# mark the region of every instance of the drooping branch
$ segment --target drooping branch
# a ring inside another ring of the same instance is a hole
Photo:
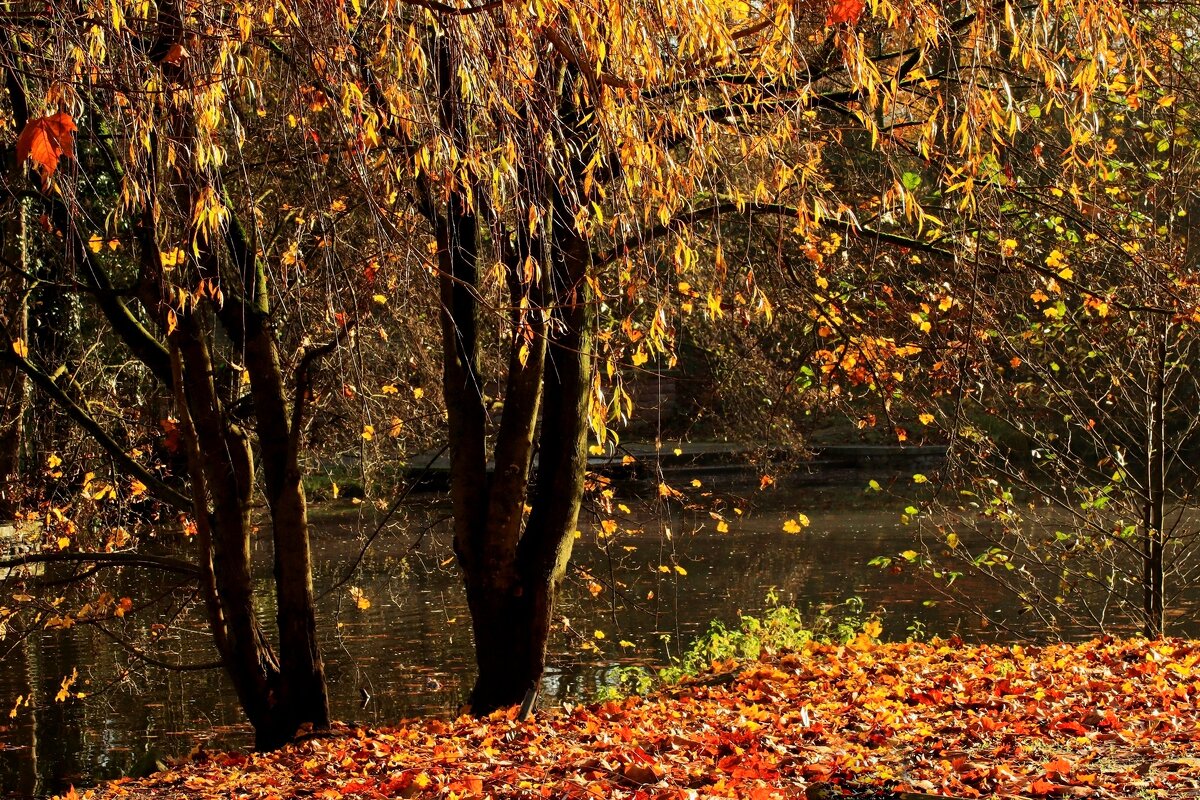
[[[94,623],[93,627],[119,646],[126,652],[147,664],[162,669],[175,672],[189,672],[214,670],[223,668],[224,664],[221,660],[189,664],[169,662],[156,657],[139,648],[124,638],[111,631],[102,624]]]
[[[76,223],[62,201],[44,195],[38,195],[55,226],[68,239],[70,256],[80,265],[86,284],[109,323],[134,356],[166,387],[172,386],[170,359],[166,347],[145,328],[114,289],[107,273],[87,245]]]
[[[26,565],[56,563],[74,563],[93,564],[116,567],[145,567],[190,576],[201,576],[201,569],[196,564],[179,558],[130,552],[88,552],[61,551],[45,553],[33,553],[0,560],[0,569],[12,569]]]
[[[124,450],[92,415],[74,401],[52,378],[26,358],[17,354],[11,343],[6,341],[0,347],[0,358],[14,365],[26,375],[79,425],[86,430],[123,469],[143,483],[154,497],[181,511],[188,512],[192,507],[191,500],[175,489],[169,486],[130,456]]]

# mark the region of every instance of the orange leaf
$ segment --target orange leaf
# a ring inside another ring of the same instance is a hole
[[[40,170],[44,179],[48,180],[57,168],[60,157],[74,158],[74,133],[77,129],[71,117],[63,111],[50,116],[30,120],[22,132],[17,143],[17,158],[21,163],[30,158]]]
[[[826,25],[831,26],[843,23],[853,25],[857,23],[861,17],[865,6],[864,0],[834,0],[827,15]]]
[[[190,53],[180,43],[175,43],[169,49],[166,55],[162,58],[162,62],[168,64],[178,66],[184,58],[190,57]]]

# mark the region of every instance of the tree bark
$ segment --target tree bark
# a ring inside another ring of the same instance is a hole
[[[1144,633],[1148,638],[1157,639],[1164,635],[1165,617],[1165,546],[1166,476],[1165,417],[1168,322],[1162,321],[1147,387],[1146,442],[1148,448],[1147,457],[1146,492],[1143,520],[1143,587]]]
[[[24,375],[15,362],[0,358],[0,520],[13,519],[19,499],[16,495],[24,438],[24,419],[27,402],[27,383]],[[14,200],[0,225],[0,304],[0,321],[5,325],[6,339],[17,345],[28,346],[28,320],[24,277],[10,266],[25,266],[25,246],[24,213],[20,200]]]
[[[569,227],[570,216],[556,212],[555,217],[564,223],[555,226],[550,254],[549,292],[554,301],[544,331],[546,350],[541,371],[541,426],[538,438],[537,476],[525,529],[518,540],[498,539],[509,532],[493,526],[488,537],[495,546],[479,575],[467,575],[468,599],[472,612],[478,676],[469,701],[473,712],[480,714],[521,702],[528,692],[536,689],[545,669],[547,646],[558,592],[570,557],[581,506],[586,468],[593,331],[593,311],[587,279],[590,254],[588,244]],[[502,559],[515,557],[515,581],[486,581],[486,567],[508,567]],[[518,393],[511,402],[506,395],[504,414],[527,414],[534,399]],[[525,499],[522,492],[513,498],[518,516]],[[493,505],[499,506],[504,498],[493,493]],[[493,481],[500,482],[505,476],[498,472]],[[516,549],[500,547],[510,542]]]
[[[27,341],[27,308],[25,296],[26,280],[16,268],[27,271],[25,216],[24,203],[12,192],[0,212],[0,318],[0,323],[4,324],[8,340],[25,345]],[[16,364],[0,359],[0,520],[11,519],[17,509],[14,493],[21,460],[27,392],[25,376]],[[20,131],[28,121],[28,109],[23,81],[12,65],[17,63],[14,37],[6,34],[0,40],[9,57],[3,74],[13,120]],[[15,188],[20,182],[21,164],[16,164],[15,152],[0,165],[4,172],[5,181]]]

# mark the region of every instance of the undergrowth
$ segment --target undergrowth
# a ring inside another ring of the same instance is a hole
[[[780,604],[778,596],[772,588],[767,595],[767,608],[761,616],[739,614],[736,625],[730,626],[720,621],[713,621],[706,632],[694,641],[683,654],[672,659],[668,666],[655,669],[639,666],[621,667],[614,671],[614,681],[597,692],[595,699],[601,701],[619,698],[631,694],[643,695],[663,686],[669,686],[714,670],[714,665],[754,661],[766,656],[799,650],[810,642],[831,643],[848,643],[863,635],[876,641],[881,631],[878,613],[865,614],[862,598],[852,597],[838,604],[822,606],[813,617],[796,608]]]

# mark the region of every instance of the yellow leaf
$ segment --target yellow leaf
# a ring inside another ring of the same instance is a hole
[[[362,439],[367,441],[371,441],[374,437],[375,430],[373,426],[368,424],[369,425],[364,425],[361,435]]]
[[[912,480],[914,483],[921,484],[928,482],[928,477],[922,474],[918,473],[912,476]]]
[[[729,533],[729,527],[726,521],[722,520],[717,523],[717,531],[720,533]]]
[[[74,667],[71,675],[63,678],[60,685],[60,689],[55,697],[55,702],[64,702],[71,697],[71,693],[70,689],[78,677],[78,671]]]
[[[57,539],[57,545],[60,550],[65,549],[70,546],[70,539],[64,536]]]
[[[104,245],[102,238],[97,234],[93,234],[90,238],[88,244],[89,249],[94,253],[100,253]]]
[[[783,526],[783,531],[790,534],[794,534],[801,533],[805,527],[810,526],[810,520],[805,514],[798,514],[796,518],[786,520]]]
[[[675,565],[674,568],[675,572],[682,576],[688,575],[686,569],[679,565]]]
[[[423,398],[425,392],[423,388],[418,387],[413,389],[413,395],[414,399],[421,400],[419,399]]]
[[[607,635],[601,630],[598,629],[594,631],[593,635],[595,639],[604,639]]]
[[[920,422],[924,425],[928,425],[932,423],[935,419],[933,415],[927,412],[925,413],[921,413],[918,418]]]
[[[26,342],[19,339],[13,341],[12,346],[13,351],[21,358],[28,358],[28,348]]]
[[[366,597],[361,588],[355,586],[349,588],[349,594],[354,601],[356,606],[360,610],[366,610],[370,608],[371,604],[370,600]]]

